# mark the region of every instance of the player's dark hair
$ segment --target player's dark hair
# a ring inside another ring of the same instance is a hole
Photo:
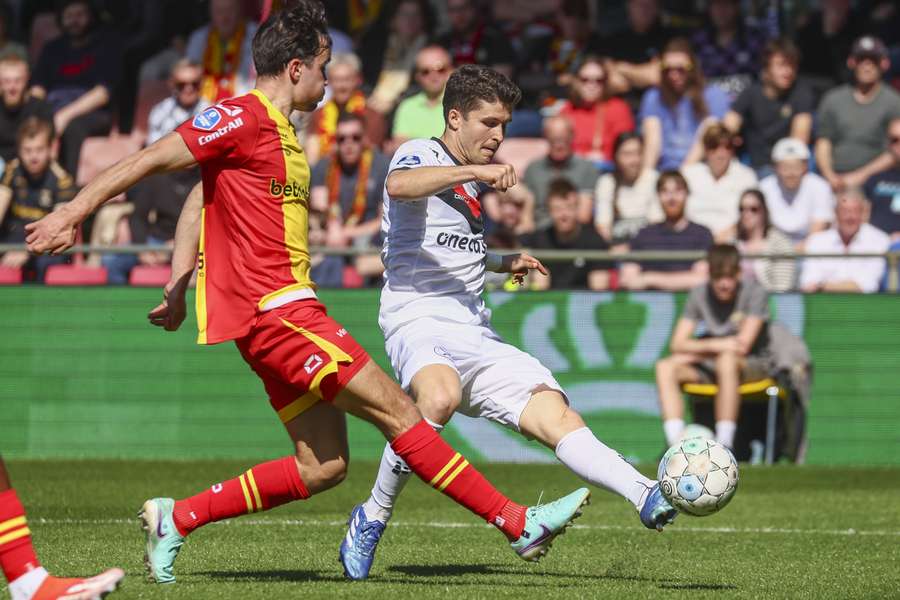
[[[446,85],[443,100],[443,110],[445,121],[448,120],[450,109],[457,109],[465,117],[483,101],[489,103],[500,102],[505,107],[511,111],[521,99],[521,90],[504,75],[486,66],[470,64],[460,67],[449,78]]]
[[[707,254],[707,261],[709,268],[710,278],[714,279],[719,277],[736,275],[740,270],[740,255],[738,250],[734,245],[728,244],[716,244],[711,247]]]
[[[282,72],[291,60],[298,59],[308,64],[331,43],[324,7],[319,0],[288,0],[282,10],[274,13],[263,23],[259,26],[252,43],[252,53],[256,70],[258,76],[273,76]]]
[[[18,148],[24,140],[33,138],[41,134],[46,134],[49,143],[53,141],[54,133],[54,127],[52,122],[42,119],[37,116],[28,116],[21,124],[18,128],[16,134],[16,144]]]
[[[567,198],[572,194],[576,193],[577,189],[571,181],[564,177],[560,177],[551,181],[548,187],[547,198],[548,201],[554,198]]]
[[[656,186],[657,193],[659,193],[667,182],[671,180],[676,182],[676,184],[686,192],[690,192],[688,183],[685,177],[677,170],[666,170],[659,175]]]

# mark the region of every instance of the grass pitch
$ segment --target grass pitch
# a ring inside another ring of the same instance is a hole
[[[11,461],[8,467],[27,509],[36,547],[45,566],[58,575],[92,574],[110,566],[122,566],[129,575],[116,598],[423,598],[737,598],[900,598],[900,469],[743,468],[736,498],[719,514],[700,519],[683,515],[661,535],[642,528],[630,505],[605,491],[594,490],[592,505],[539,565],[526,564],[514,556],[500,534],[415,479],[407,487],[380,548],[369,582],[344,582],[336,556],[348,510],[368,493],[377,465],[357,462],[344,485],[313,499],[201,529],[188,539],[176,564],[177,584],[162,587],[145,582],[142,563],[143,539],[135,514],[145,499],[157,495],[183,496],[244,471],[251,462]],[[555,466],[479,465],[501,490],[521,502],[534,503],[542,490],[546,501],[581,485],[565,468]]]

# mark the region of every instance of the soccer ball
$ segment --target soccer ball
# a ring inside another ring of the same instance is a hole
[[[739,477],[737,464],[733,455],[728,449],[713,440],[700,437],[696,437],[683,440],[671,447],[662,458],[658,470],[658,478],[662,493],[673,506],[684,513],[696,516],[706,516],[714,513],[721,509],[731,500],[737,487]]]

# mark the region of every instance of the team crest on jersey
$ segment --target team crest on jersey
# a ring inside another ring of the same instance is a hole
[[[195,128],[201,129],[207,131],[212,131],[220,121],[222,116],[218,109],[214,107],[210,107],[194,117],[192,123]]]
[[[398,160],[397,165],[400,166],[413,167],[421,165],[421,160],[418,156],[412,155],[406,155]]]

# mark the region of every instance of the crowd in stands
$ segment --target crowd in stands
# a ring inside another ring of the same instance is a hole
[[[487,64],[511,76],[524,92],[496,159],[514,164],[521,183],[508,191],[484,196],[485,235],[491,247],[574,250],[707,252],[714,244],[734,244],[744,254],[826,253],[881,253],[900,247],[900,88],[900,7],[888,0],[822,0],[793,4],[745,0],[326,0],[333,44],[326,97],[314,113],[292,118],[311,166],[310,239],[314,245],[335,248],[379,247],[383,187],[391,154],[405,139],[438,136],[443,132],[442,90],[454,68],[467,63]],[[259,20],[288,0],[0,0],[0,243],[22,243],[24,226],[67,200],[98,171],[228,97],[248,92],[255,80],[250,45]],[[157,176],[105,207],[80,234],[95,245],[171,246],[181,204],[200,175],[198,171]],[[581,261],[550,262],[551,275],[530,281],[532,288],[689,290],[708,279],[707,261]],[[882,258],[808,259],[744,258],[741,272],[767,290],[874,292],[885,287],[887,266]],[[313,278],[323,287],[377,285],[382,267],[377,256],[314,255]],[[108,283],[128,284],[138,271],[165,273],[167,251],[133,254],[104,253],[75,259],[105,270]],[[0,257],[0,270],[20,270],[25,281],[43,281],[47,270],[71,258],[35,257],[14,250]],[[509,282],[491,276],[487,285],[502,287]]]

